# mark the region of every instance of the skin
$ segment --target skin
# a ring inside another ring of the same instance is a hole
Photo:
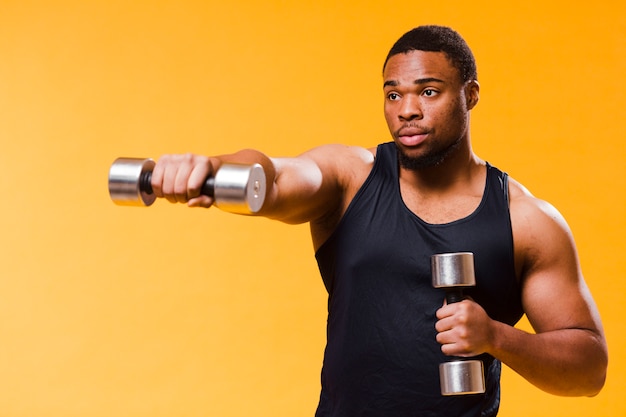
[[[509,188],[516,274],[521,286],[523,308],[535,332],[531,334],[491,319],[479,305],[471,300],[442,306],[437,312],[437,340],[446,355],[468,357],[487,352],[499,359],[533,384],[546,392],[567,396],[594,396],[604,385],[608,359],[606,341],[597,309],[583,278],[574,241],[565,220],[551,205],[534,197],[519,183],[510,178]],[[390,57],[383,74],[384,114],[394,141],[409,162],[399,167],[401,196],[408,208],[425,221],[434,224],[443,224],[466,217],[477,208],[481,200],[486,178],[486,164],[472,152],[469,132],[470,112],[479,101],[479,84],[474,80],[463,82],[458,71],[442,52],[412,51]],[[270,158],[258,151],[246,150],[230,155],[211,157],[196,155],[165,155],[159,159],[152,176],[152,184],[155,194],[172,202],[185,203],[193,207],[212,207],[212,198],[200,195],[201,182],[224,162],[259,163],[264,167],[268,182],[266,202],[259,215],[289,223],[310,223],[312,239],[316,250],[332,233],[373,166],[376,150],[338,145],[324,145],[292,158]]]

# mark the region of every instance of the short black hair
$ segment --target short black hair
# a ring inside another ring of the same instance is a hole
[[[449,27],[434,25],[423,25],[415,28],[406,33],[396,41],[390,50],[385,60],[383,67],[383,72],[389,59],[393,56],[402,53],[407,53],[414,50],[445,53],[448,58],[459,71],[463,82],[473,80],[477,80],[477,73],[475,60],[471,50],[461,35]]]

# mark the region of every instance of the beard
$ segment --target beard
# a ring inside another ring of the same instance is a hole
[[[462,140],[460,138],[451,144],[443,148],[438,149],[434,149],[422,155],[414,157],[407,154],[402,147],[397,146],[399,163],[402,168],[410,170],[419,170],[434,167],[440,165],[451,154],[460,147]]]

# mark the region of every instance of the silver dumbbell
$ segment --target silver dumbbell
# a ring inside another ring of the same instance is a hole
[[[463,300],[463,289],[475,286],[474,261],[473,254],[469,252],[439,254],[431,256],[431,263],[432,283],[433,287],[445,289],[445,296],[448,304]],[[441,394],[446,396],[485,393],[484,369],[482,361],[473,359],[460,359],[439,364]]]
[[[215,175],[206,179],[202,189],[201,194],[214,198],[216,206],[225,211],[242,214],[255,214],[262,208],[266,193],[266,179],[264,170],[260,164],[254,164],[250,165],[225,163],[220,166]],[[150,206],[156,199],[151,186],[151,178],[155,163],[152,159],[132,158],[118,158],[112,164],[109,171],[108,186],[111,199],[118,205],[143,206]]]

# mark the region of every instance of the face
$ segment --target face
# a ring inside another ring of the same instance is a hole
[[[478,85],[474,80],[467,83],[462,81],[458,71],[442,52],[411,51],[392,56],[388,61],[383,73],[385,102],[384,109],[386,121],[400,154],[400,161],[403,168],[416,169],[438,165],[464,145],[469,149],[469,111],[478,101]]]

